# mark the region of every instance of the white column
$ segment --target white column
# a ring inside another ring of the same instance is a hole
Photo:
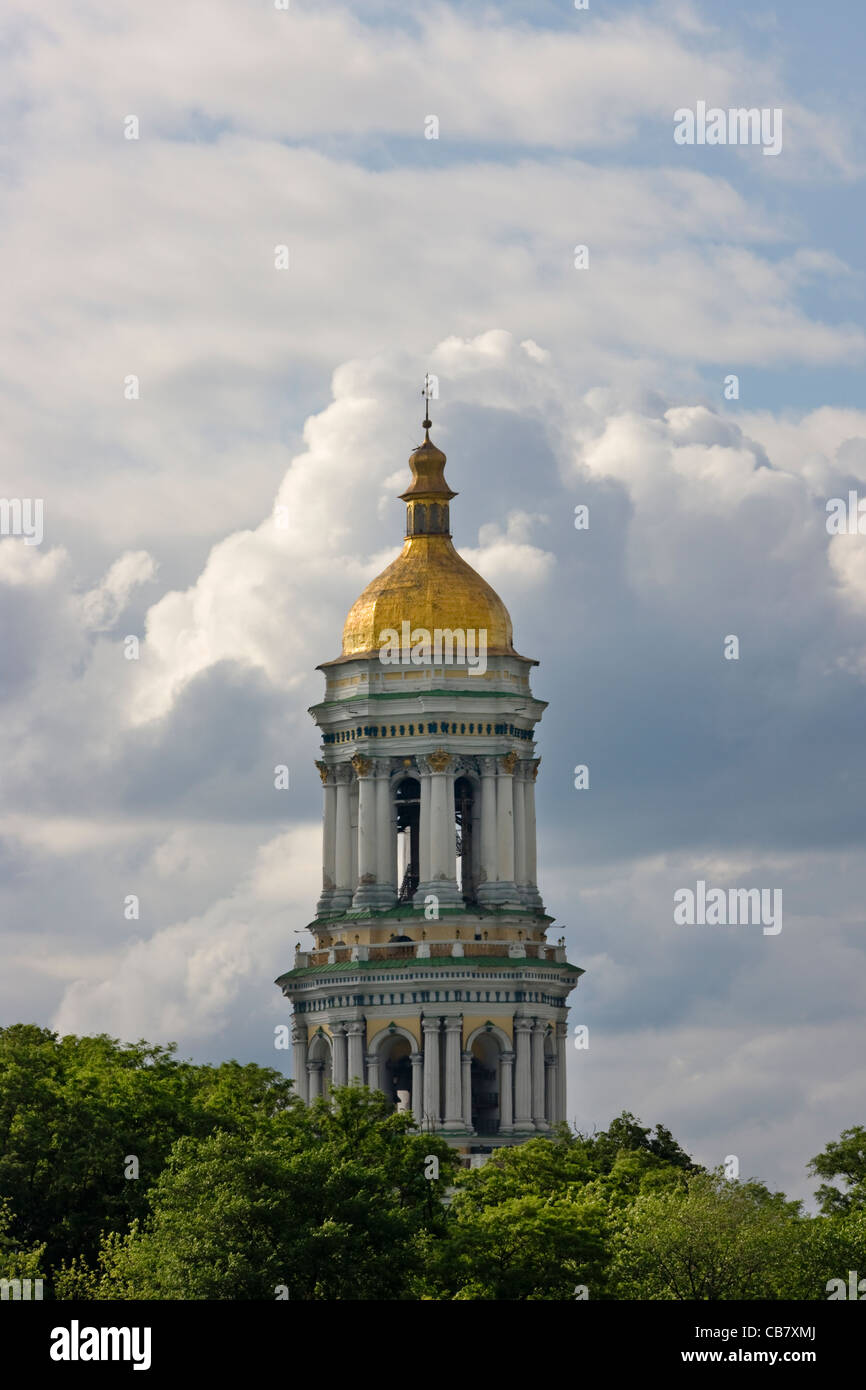
[[[443,767],[438,768],[434,765],[432,769],[430,803],[430,835],[431,881],[446,880],[450,877],[447,853],[449,841],[449,824],[447,794],[448,779]]]
[[[377,876],[379,893],[379,906],[385,910],[396,903],[396,835],[392,827],[392,811],[390,789],[390,766],[388,760],[378,759],[375,766],[376,793]]]
[[[336,885],[336,813],[337,791],[333,768],[329,768],[326,763],[318,760],[317,765],[323,785],[323,881],[322,891],[317,908],[317,915],[325,915],[331,908],[331,902]]]
[[[324,1063],[320,1061],[307,1062],[307,1068],[309,1079],[308,1091],[310,1103],[323,1095],[323,1075]]]
[[[336,1022],[332,1028],[332,1086],[343,1086],[347,1084],[347,1051],[345,1027],[344,1023]]]
[[[422,794],[420,836],[421,871],[418,890],[414,899],[415,906],[423,906],[425,897],[435,893],[441,906],[463,907],[462,897],[457,889],[453,794],[453,775],[449,777],[448,773],[453,764],[452,756],[441,749],[417,761],[429,768],[429,809],[427,817],[427,836],[425,830],[423,783]],[[424,842],[429,846],[429,861],[424,863]],[[423,871],[425,866],[428,870],[426,878]],[[449,802],[449,784],[452,788]]]
[[[347,1079],[349,1085],[361,1085],[365,1084],[364,1067],[364,1046],[366,1029],[364,1021],[354,1020],[349,1022],[347,1026],[348,1038],[348,1066]]]
[[[531,1045],[532,1085],[532,1118],[537,1130],[546,1130],[548,1126],[545,1117],[545,1079],[544,1048],[546,1024],[540,1020],[536,1020],[533,1027]]]
[[[464,1129],[462,1112],[461,1055],[462,1017],[447,1016],[444,1021],[445,1031],[445,1113],[443,1130],[458,1131]]]
[[[495,894],[495,885],[497,878],[496,832],[496,763],[493,757],[483,757],[479,759],[481,774],[481,811],[480,824],[481,832],[479,884],[478,895],[480,901],[491,900]]]
[[[296,1022],[292,1029],[293,1053],[293,1068],[295,1088],[295,1093],[304,1101],[308,1101],[307,1044],[307,1027]]]
[[[366,1057],[367,1079],[367,1085],[371,1091],[379,1090],[379,1060],[377,1054],[368,1053]]]
[[[557,1114],[558,1122],[567,1122],[568,1118],[567,1107],[567,1052],[568,1026],[566,1020],[558,1021],[555,1026],[557,1057]]]
[[[352,770],[350,764],[340,764],[335,768],[336,790],[336,888],[330,904],[334,910],[345,910],[351,905],[352,891],[352,849],[350,791],[350,785],[352,778]]]
[[[356,753],[352,761],[358,780],[358,880],[352,903],[354,908],[377,905],[377,807],[373,760]]]
[[[462,1089],[463,1123],[465,1129],[469,1132],[473,1133],[472,1118],[471,1071],[472,1053],[465,1050],[462,1054]]]
[[[505,1051],[500,1054],[499,1087],[499,1109],[500,1115],[499,1130],[503,1133],[509,1133],[514,1129],[513,1088],[513,1075],[514,1051]]]
[[[440,1036],[441,1018],[425,1016],[422,1021],[424,1037],[424,1048],[423,1129],[438,1129],[440,1125]]]
[[[530,1048],[531,1044],[532,1021],[527,1018],[514,1018],[515,1044],[515,1104],[514,1129],[521,1131],[534,1130],[531,1111],[532,1107],[532,1082]]]
[[[535,790],[535,785],[540,759],[530,761],[525,770],[524,793],[526,869],[527,896],[531,904],[543,911],[543,904],[537,885],[537,844]]]
[[[514,762],[511,754],[499,760],[497,776],[497,844],[498,874],[499,882],[509,885],[514,884],[514,827],[513,804],[513,772]]]
[[[419,760],[420,796],[419,835],[419,884],[425,884],[429,882],[431,875],[430,842],[431,798],[431,774],[423,760]]]
[[[557,1106],[557,1075],[558,1065],[556,1056],[545,1055],[544,1061],[545,1069],[545,1115],[548,1125],[552,1127],[558,1123],[556,1112]]]
[[[410,1055],[410,1059],[412,1071],[412,1107],[415,1124],[418,1129],[423,1128],[423,1090],[424,1060],[423,1053],[413,1051]]]
[[[514,875],[521,900],[525,900],[527,880],[526,845],[525,788],[525,764],[518,762],[515,766],[513,780],[513,801],[515,864]]]

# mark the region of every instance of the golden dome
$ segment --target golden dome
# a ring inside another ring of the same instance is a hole
[[[410,457],[413,480],[402,498],[407,502],[407,534],[402,552],[364,591],[350,610],[343,629],[342,659],[378,653],[383,643],[382,633],[389,629],[400,635],[404,621],[433,633],[438,629],[485,631],[488,654],[515,654],[512,642],[512,624],[507,609],[495,591],[457,552],[450,537],[449,502],[455,495],[444,478],[445,455],[430,440],[427,431],[424,443]]]

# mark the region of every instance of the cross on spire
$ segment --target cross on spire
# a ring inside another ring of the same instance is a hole
[[[429,417],[429,404],[432,394],[430,383],[429,372],[425,376],[425,384],[421,393],[424,398],[426,403],[425,412],[425,418],[421,423],[427,432],[431,427],[431,421]]]

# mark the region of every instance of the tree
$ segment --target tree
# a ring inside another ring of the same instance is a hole
[[[445,1215],[441,1199],[457,1160],[443,1139],[409,1133],[412,1117],[392,1112],[384,1095],[361,1088],[334,1088],[331,1107],[323,1100],[301,1113],[260,1120],[252,1134],[219,1134],[179,1140],[149,1197],[150,1216],[122,1239],[116,1233],[103,1241],[96,1270],[80,1260],[67,1267],[57,1282],[60,1297],[198,1299],[388,1300],[412,1297],[416,1277],[421,1273],[424,1237],[444,1227]],[[439,1179],[425,1178],[428,1156],[439,1160]]]
[[[845,1184],[845,1190],[828,1183],[821,1184],[816,1192],[823,1213],[827,1215],[851,1213],[866,1210],[866,1127],[855,1126],[842,1132],[839,1140],[828,1143],[823,1152],[810,1161],[809,1168],[813,1175],[828,1178],[842,1178]]]
[[[616,1298],[656,1300],[724,1300],[786,1297],[798,1265],[802,1222],[798,1203],[788,1203],[782,1194],[773,1194],[758,1182],[743,1183],[726,1180],[718,1169],[711,1173],[683,1174],[677,1186],[667,1191],[643,1193],[621,1211],[614,1242],[611,1293]]]
[[[218,1067],[196,1066],[176,1060],[175,1045],[123,1044],[106,1036],[62,1038],[48,1030],[21,1024],[0,1030],[0,1193],[12,1199],[17,1237],[25,1245],[46,1244],[46,1262],[52,1265],[79,1255],[94,1256],[103,1230],[125,1232],[130,1222],[147,1214],[147,1190],[156,1181],[176,1140],[183,1135],[204,1136],[219,1128],[238,1133],[252,1131],[260,1119],[298,1107],[290,1082],[275,1070],[229,1062]]]

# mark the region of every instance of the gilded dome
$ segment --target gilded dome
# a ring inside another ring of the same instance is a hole
[[[423,443],[409,458],[413,481],[402,497],[407,503],[407,533],[402,553],[366,587],[349,612],[343,630],[342,659],[377,653],[385,640],[380,634],[389,629],[400,635],[404,621],[433,633],[438,629],[486,631],[487,653],[516,655],[512,643],[512,623],[506,607],[493,589],[455,550],[450,534],[449,502],[455,495],[444,478],[445,455],[430,441],[428,432]]]

